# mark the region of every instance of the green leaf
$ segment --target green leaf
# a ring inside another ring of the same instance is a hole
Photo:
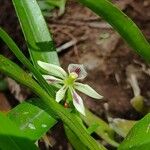
[[[38,149],[33,142],[32,142],[27,138],[26,137],[17,127],[12,121],[1,113],[0,114],[0,149],[3,150],[28,150],[26,149],[31,150],[36,150]]]
[[[39,60],[52,63],[53,64],[59,64],[58,58],[55,49],[53,41],[49,32],[46,24],[40,9],[38,4],[36,0],[13,0],[13,3],[20,22],[25,38],[29,49],[30,55],[33,61],[34,65],[38,65],[35,63]]]
[[[15,123],[26,136],[29,139],[33,141],[36,141],[42,137],[49,129],[55,125],[57,121],[48,114],[48,113],[36,106],[34,104],[38,102],[39,104],[40,99],[36,98],[34,99],[29,100],[26,102],[24,102],[20,104],[14,108],[8,113],[8,117]]]
[[[94,132],[98,135],[108,143],[111,145],[116,146],[114,147],[118,147],[118,143],[116,141],[115,142],[113,138],[114,134],[114,131],[110,128],[108,124],[100,118],[95,115],[87,109],[86,110],[86,116],[81,115],[83,116],[81,116],[83,120],[89,127],[90,128],[92,128],[92,125],[94,128],[94,126],[96,127]]]
[[[87,130],[88,130],[89,134],[91,134],[96,131],[99,126],[99,124],[95,123],[94,123],[90,126],[89,126]]]
[[[77,0],[89,8],[93,11],[100,16],[102,16],[108,23],[114,27],[119,34],[120,32],[120,34],[133,49],[146,60],[149,62],[150,62],[150,45],[134,22],[126,15],[108,0]]]
[[[149,150],[150,146],[150,114],[147,114],[146,116],[134,125],[125,139],[120,145],[118,149],[119,150]]]
[[[59,16],[63,15],[65,11],[65,7],[66,3],[67,0],[45,0],[50,6],[54,6],[59,7],[59,15],[58,13]]]

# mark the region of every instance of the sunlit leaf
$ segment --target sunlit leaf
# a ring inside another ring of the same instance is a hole
[[[149,150],[150,146],[150,114],[147,114],[146,116],[134,125],[125,139],[121,144],[118,149],[119,150]]]
[[[29,49],[29,52],[34,64],[36,65],[36,62],[39,60],[52,63],[53,64],[57,64],[59,63],[56,51],[55,50],[54,44],[50,34],[48,30],[47,26],[40,9],[38,4],[36,0],[13,0],[13,3],[20,22],[25,38]]]
[[[38,149],[33,142],[24,135],[23,132],[20,131],[14,123],[1,113],[0,114],[0,150],[28,150],[26,149],[31,150],[36,150]]]
[[[48,113],[38,107],[32,104],[36,103],[34,102],[38,103],[39,102],[40,104],[40,99],[36,98],[34,99],[29,100],[26,102],[24,102],[20,104],[11,110],[8,114],[8,116],[19,128],[26,136],[29,139],[33,141],[35,141],[41,138],[49,129],[55,125],[57,121],[51,117]]]

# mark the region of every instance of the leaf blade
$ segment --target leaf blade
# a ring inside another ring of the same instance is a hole
[[[28,149],[31,150],[35,150],[39,149],[34,145],[34,143],[30,141],[30,140],[26,138],[24,134],[21,132],[20,131],[15,124],[11,121],[5,116],[1,113],[0,114],[0,123],[1,121],[0,130],[0,149],[3,150],[13,150],[11,149],[20,150],[27,150],[26,145],[28,145]]]
[[[36,98],[34,98],[20,104],[11,110],[7,115],[20,129],[25,134],[27,138],[33,141],[36,141],[42,137],[49,129],[55,125],[57,121],[53,118],[46,112],[35,105],[34,105],[36,100],[37,101],[40,103],[40,99]],[[32,125],[32,127],[29,126]],[[31,128],[34,127],[36,128]]]
[[[133,127],[130,131],[126,138],[125,139],[120,145],[118,149],[119,150],[136,150],[134,149],[139,150],[149,150],[150,144],[150,113],[148,114],[133,126]]]
[[[47,26],[40,9],[36,1],[37,0],[28,1],[30,0],[13,0],[13,3],[18,17],[27,43],[28,45],[29,51],[31,58],[33,61],[34,65],[38,65],[37,64],[36,62],[39,60],[47,62],[51,62],[53,64],[59,64],[58,58],[52,38],[48,30]]]

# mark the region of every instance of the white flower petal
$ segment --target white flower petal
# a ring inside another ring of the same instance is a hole
[[[54,83],[60,83],[64,81],[60,79],[53,76],[47,75],[42,75],[43,77],[49,84]]]
[[[89,85],[76,82],[75,85],[75,89],[76,89],[81,92],[93,98],[97,99],[101,99],[104,97],[102,96],[95,91],[94,89],[89,86]]]
[[[57,90],[56,97],[56,101],[59,102],[64,98],[67,88],[68,87],[64,86],[58,91]]]
[[[87,73],[83,65],[77,64],[70,64],[68,67],[68,72],[71,73],[73,72],[77,74],[78,76],[77,80],[78,79],[84,79],[87,75]]]
[[[73,104],[77,110],[78,111],[82,114],[85,115],[85,109],[82,98],[73,90],[72,93],[73,100]]]
[[[53,86],[57,88],[58,89],[60,89],[64,86],[58,83],[53,83]]]
[[[38,65],[50,74],[63,79],[67,76],[67,73],[60,67],[56,65],[44,62],[40,61],[37,61]]]

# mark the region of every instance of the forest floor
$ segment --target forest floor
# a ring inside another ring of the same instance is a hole
[[[135,96],[130,82],[129,82],[131,72],[136,76],[141,93],[142,96],[144,96],[146,105],[150,105],[150,73],[149,66],[138,56],[132,50],[116,32],[114,29],[101,18],[97,16],[88,9],[73,0],[69,0],[67,3],[65,13],[60,17],[56,17],[56,11],[53,12],[53,16],[46,18],[49,27],[53,35],[57,47],[60,51],[59,54],[61,65],[66,69],[70,63],[84,64],[88,72],[88,76],[85,81],[105,97],[103,101],[96,101],[84,95],[83,96],[86,106],[93,112],[100,117],[106,119],[106,110],[103,104],[107,103],[109,115],[114,118],[120,118],[134,120],[140,119],[142,115],[133,109],[129,101]],[[146,38],[150,40],[150,0],[114,0],[113,2],[130,17],[132,18],[142,31],[146,37]],[[0,0],[0,24],[15,40],[25,53],[28,56],[26,47],[14,9],[10,1],[6,0],[4,1]],[[11,80],[7,78],[9,84],[9,89],[3,92],[0,92],[0,110],[4,111],[8,111],[13,107],[18,104],[21,99],[31,97],[31,92],[23,87],[18,86]],[[61,124],[58,124],[52,135],[57,141],[55,145],[52,149],[63,150],[68,149],[68,143],[64,135],[63,129]],[[7,47],[4,44],[0,43],[1,48],[0,52],[9,58],[19,63],[15,57],[9,52]],[[6,78],[5,76],[0,75],[0,78]],[[67,47],[70,43],[72,44],[68,47]]]

